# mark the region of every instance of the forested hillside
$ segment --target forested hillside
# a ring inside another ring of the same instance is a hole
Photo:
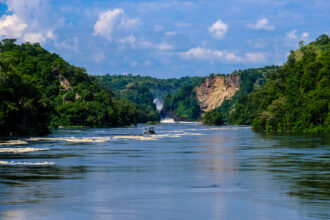
[[[56,54],[52,54],[41,47],[38,43],[34,44],[26,43],[19,45],[15,44],[15,40],[7,39],[0,42],[0,135],[42,134],[47,133],[49,127],[68,126],[105,127],[130,125],[138,121],[136,106],[131,102],[126,99],[115,99],[110,92],[100,89],[90,78],[87,74],[84,68],[76,67],[69,64]]]
[[[130,74],[126,75],[111,75],[107,74],[102,76],[93,76],[94,80],[102,89],[109,90],[115,94],[116,96],[125,98],[136,104],[137,113],[138,121],[144,123],[150,121],[160,121],[160,115],[157,109],[155,104],[153,103],[154,99],[158,99],[158,102],[163,102],[166,96],[178,92],[182,88],[186,86],[196,85],[200,83],[205,77],[182,77],[178,79],[175,78],[165,79],[154,78],[149,76],[139,76],[141,75],[134,76]]]
[[[213,74],[209,77],[184,77],[177,79],[159,79],[151,77],[127,75],[117,75],[91,76],[87,74],[85,69],[71,65],[56,54],[50,53],[38,44],[25,43],[18,46],[13,39],[7,39],[0,42],[0,136],[30,134],[46,134],[49,128],[82,126],[87,127],[104,127],[123,126],[151,121],[160,121],[160,114],[153,102],[155,98],[164,100],[164,105],[161,113],[163,117],[170,116],[177,120],[185,120],[192,121],[201,119],[204,110],[213,110],[204,121],[207,124],[222,124],[223,120],[230,124],[252,124],[254,130],[270,132],[318,132],[330,130],[329,102],[330,96],[330,38],[326,35],[321,35],[317,40],[305,46],[301,43],[298,51],[292,51],[286,63],[281,67],[274,66],[236,71],[229,75],[219,75]],[[215,94],[215,99],[208,99],[207,94]],[[226,94],[222,96],[219,92],[211,93],[215,90],[222,91]],[[221,95],[221,102],[217,100]]]
[[[265,85],[258,90],[247,96],[243,97],[232,113],[229,117],[231,122],[237,124],[249,124],[252,122],[253,129],[257,131],[276,132],[315,132],[330,131],[329,101],[330,97],[330,38],[326,35],[321,35],[317,40],[305,46],[301,45],[301,48],[296,51],[292,51],[285,65],[271,75]]]
[[[173,120],[180,121],[196,121],[200,116],[202,112],[196,97],[196,94],[193,87],[197,85],[187,85],[182,88],[176,93],[172,95],[169,95],[165,97],[164,105],[162,110],[161,113],[163,117],[171,117],[175,119]]]
[[[189,76],[179,78],[179,79],[175,78],[165,79],[156,78],[148,76],[142,76],[138,75],[134,76],[130,74],[124,75],[111,75],[107,74],[102,76],[96,76],[98,83],[101,87],[105,89],[110,88],[116,93],[117,93],[126,88],[127,85],[132,84],[141,84],[147,87],[150,91],[154,98],[163,99],[169,94],[173,94],[179,91],[179,89],[186,85],[194,85],[198,84],[206,78],[197,76],[195,77],[187,77]]]
[[[217,94],[219,97],[204,97],[215,102],[214,106],[222,94],[224,94],[224,100],[219,108],[207,106],[211,110],[217,109],[216,110],[222,112],[222,117],[228,124],[228,118],[230,113],[236,104],[241,102],[242,97],[250,93],[264,84],[265,84],[267,76],[268,76],[278,68],[277,66],[267,66],[263,68],[254,68],[236,71],[229,75],[221,74],[212,74],[202,83],[205,84],[203,88],[199,87],[200,83],[192,84],[183,88],[174,94],[166,97],[162,113],[164,115],[169,115],[178,120],[185,120],[194,121],[200,118],[204,106],[198,102],[198,97],[196,97],[196,90],[208,89],[210,93],[205,92],[204,96],[211,96]],[[229,87],[234,86],[236,78],[238,80],[239,88],[231,98],[227,97],[226,93]],[[211,83],[218,83],[217,87]]]
[[[152,94],[150,92],[148,88],[148,87],[141,83],[131,83],[126,85],[123,89],[118,92],[120,93],[116,93],[118,97],[120,97],[125,98],[134,103],[135,107],[137,111],[137,120],[139,123],[154,122],[160,121],[160,115],[156,108],[156,106],[153,102],[154,98]]]
[[[265,84],[268,77],[278,69],[278,66],[273,65],[271,66],[266,66],[262,68],[251,68],[249,69],[236,71],[231,74],[238,74],[240,78],[240,88],[231,99],[226,99],[218,109],[222,112],[223,116],[227,123],[232,123],[231,119],[229,116],[232,111],[236,105],[240,105],[240,103],[244,102],[244,97],[245,97],[252,92],[258,89]]]
[[[222,114],[221,117],[229,124],[252,125],[255,131],[278,132],[321,132],[330,130],[329,102],[330,96],[330,41],[328,35],[321,35],[317,40],[305,46],[300,42],[300,48],[296,51],[292,51],[286,63],[282,67],[274,66],[267,66],[263,68],[242,70],[233,72],[232,75],[239,75],[239,90],[231,97],[222,102],[221,106],[208,115],[213,117],[219,110]],[[201,111],[196,110],[197,106],[203,104],[196,101],[196,87],[188,87],[166,98],[164,106],[163,113],[169,113],[178,119],[195,120],[200,117]],[[214,81],[208,80],[205,86],[208,90],[213,87],[222,91],[226,92],[230,84],[227,84],[232,78],[224,78],[220,88],[210,84]],[[228,77],[220,75],[212,75],[208,78],[213,79],[215,77]]]

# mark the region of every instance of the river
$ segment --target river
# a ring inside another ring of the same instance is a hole
[[[155,126],[156,136],[141,136],[146,125],[129,128],[87,129],[60,129],[47,136],[38,138],[21,138],[20,142],[0,145],[0,219],[254,219],[330,219],[330,158],[329,135],[267,135],[253,132],[250,127],[240,126],[205,127],[197,123],[168,123]]]

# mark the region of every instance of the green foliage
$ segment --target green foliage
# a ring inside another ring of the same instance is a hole
[[[134,76],[130,74],[126,75],[111,75],[107,74],[102,76],[95,76],[94,79],[100,87],[106,90],[111,90],[118,94],[121,90],[125,89],[127,85],[131,84],[135,85],[136,84],[141,84],[147,87],[150,91],[153,97],[163,100],[167,96],[178,92],[180,88],[186,85],[196,85],[201,83],[206,77],[182,77],[178,79],[174,78],[166,79],[161,79],[148,76],[142,76],[140,75]]]
[[[270,75],[269,79],[263,87],[249,95],[241,99],[241,103],[235,106],[234,110],[229,117],[239,124],[247,124],[252,122],[253,129],[257,131],[276,132],[330,132],[329,113],[330,81],[330,41],[328,35],[321,35],[317,40],[291,53],[286,64],[274,73]]]
[[[131,101],[136,104],[137,116],[137,121],[140,123],[145,123],[149,121],[160,121],[160,115],[156,108],[155,104],[153,103],[154,97],[163,100],[168,95],[178,92],[180,88],[186,85],[195,85],[200,83],[205,77],[182,77],[178,79],[173,78],[169,79],[161,79],[155,78],[148,76],[139,76],[141,75],[134,76],[130,74],[126,75],[111,75],[107,74],[103,76],[95,76],[94,81],[102,88],[114,94],[119,97],[129,99],[127,100]],[[184,116],[193,114],[181,111]],[[185,108],[181,105],[181,109]]]
[[[205,125],[212,126],[217,125],[215,126],[221,125],[225,124],[224,123],[223,117],[220,111],[216,109],[205,113],[203,117],[202,122]]]
[[[222,104],[218,109],[223,115],[223,120],[228,121],[232,123],[236,123],[240,124],[240,121],[246,121],[245,118],[238,119],[233,117],[230,117],[230,113],[235,106],[239,106],[244,107],[244,102],[245,96],[265,84],[266,78],[269,75],[273,72],[279,67],[276,66],[265,66],[267,67],[253,69],[241,70],[233,72],[232,75],[239,75],[240,81],[240,88],[230,100],[225,100]],[[168,114],[179,120],[197,120],[202,112],[198,104],[194,90],[194,87],[200,84],[200,82],[198,83],[192,84],[188,87],[171,96],[166,97],[163,109],[163,115]],[[228,76],[223,74],[216,74],[212,73],[209,77],[222,76]],[[187,89],[191,89],[188,93]]]
[[[246,118],[248,115],[241,115],[230,114],[234,107],[237,109],[240,108],[244,108],[246,104],[246,95],[259,88],[264,85],[268,76],[272,73],[278,69],[278,66],[266,66],[262,68],[252,68],[245,70],[241,70],[233,72],[232,74],[238,74],[240,81],[240,88],[231,99],[225,100],[219,108],[222,113],[224,117],[224,120],[231,124],[250,124],[252,123],[251,119]]]
[[[144,84],[140,83],[131,83],[127,85],[126,86],[124,90],[123,88],[120,92],[120,97],[125,98],[134,103],[135,103],[135,107],[137,112],[137,122],[140,123],[145,123],[149,121],[160,121],[160,115],[156,108],[156,106],[153,102],[153,97],[149,90]]]
[[[181,120],[196,121],[200,116],[201,112],[199,104],[197,100],[193,85],[187,85],[183,87],[178,92],[172,95],[169,95],[165,97],[164,105],[162,111],[163,116],[169,115],[173,117],[175,121],[176,120]]]
[[[0,44],[0,136],[15,134],[38,134],[48,132],[48,127],[68,126],[99,127],[125,126],[135,124],[144,112],[140,113],[135,104],[127,100],[119,100],[113,99],[112,93],[101,89],[98,85],[95,84],[84,68],[72,66],[57,55],[50,53],[41,47],[38,43],[34,44],[26,43],[20,45],[16,45],[15,40],[7,39]]]
[[[0,55],[0,68],[1,66],[0,75],[0,135],[5,136],[15,134],[44,134],[48,132],[48,125],[50,114],[52,112],[50,100],[45,96],[43,96],[39,88],[35,87],[30,77],[18,74],[15,70],[14,66],[17,64],[17,60],[11,53],[3,52]]]

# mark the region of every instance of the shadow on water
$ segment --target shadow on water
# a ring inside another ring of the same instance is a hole
[[[71,153],[66,153],[48,154],[43,153],[25,154],[15,154],[5,153],[1,153],[0,155],[0,159],[11,159],[9,160],[18,159],[61,159],[71,157],[69,158],[76,157],[82,157],[82,155],[75,154]]]
[[[330,135],[282,135],[253,133],[249,127],[238,126],[206,127],[195,124],[169,124],[155,126],[157,133],[167,136],[158,140],[144,140],[122,139],[91,143],[70,142],[50,138],[72,137],[79,138],[140,135],[145,127],[129,128],[74,130],[58,130],[51,135],[49,140],[32,141],[20,148],[30,147],[47,150],[24,153],[0,153],[0,179],[0,218],[6,216],[5,212],[16,209],[25,214],[32,213],[44,217],[37,210],[44,208],[46,216],[57,218],[58,211],[69,210],[73,217],[86,216],[94,218],[87,213],[98,213],[101,218],[111,217],[103,213],[112,212],[114,218],[119,218],[126,214],[134,219],[138,216],[142,219],[152,219],[164,214],[164,219],[192,217],[203,219],[218,218],[229,219],[274,219],[283,216],[294,219],[329,218],[330,192]],[[172,134],[185,132],[185,135],[176,137]],[[46,160],[51,164],[37,165]],[[201,133],[192,137],[190,133]],[[22,163],[16,165],[10,161]],[[86,210],[82,214],[82,207]],[[54,211],[51,215],[48,210]]]
[[[54,186],[56,180],[67,181],[71,181],[77,179],[83,179],[88,168],[84,166],[68,166],[40,165],[3,165],[0,169],[0,205],[36,204],[43,203],[48,200],[62,198],[74,193],[74,190],[67,192],[57,187],[55,191]],[[1,198],[6,198],[5,200]]]
[[[330,135],[314,135],[298,134],[290,135],[286,134],[280,135],[276,135],[258,134],[259,137],[269,142],[269,141],[273,144],[268,146],[263,146],[265,151],[262,155],[252,157],[252,160],[258,161],[259,168],[261,167],[265,167],[266,171],[273,173],[273,177],[278,180],[287,184],[288,188],[287,195],[294,197],[299,198],[298,202],[315,205],[316,203],[319,210],[327,210],[330,204],[329,200],[330,196]],[[328,212],[321,211],[317,216],[323,218],[329,218],[330,214],[324,214]]]
[[[9,165],[3,165],[0,170],[0,183],[11,184],[21,184],[23,185],[28,182],[32,182],[42,180],[65,179],[79,179],[83,177],[82,173],[83,174],[87,172],[87,168],[84,166],[71,166],[65,167],[50,165],[27,165],[23,166]]]

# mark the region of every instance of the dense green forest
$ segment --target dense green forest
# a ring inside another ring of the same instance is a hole
[[[51,53],[41,47],[38,43],[34,44],[26,43],[19,45],[15,44],[15,40],[11,39],[5,39],[0,44],[0,135],[41,134],[47,133],[49,127],[68,126],[102,127],[123,126],[138,123],[137,109],[135,104],[126,99],[117,99],[108,91],[100,89],[92,80],[84,68],[76,67],[69,64],[56,54]]]
[[[156,106],[153,102],[154,98],[147,87],[144,84],[140,83],[131,83],[127,85],[126,85],[124,89],[120,90],[120,93],[116,96],[123,98],[125,98],[133,102],[136,107],[137,113],[137,120],[139,123],[154,122],[160,121],[160,115],[156,108]]]
[[[317,40],[305,46],[300,43],[300,48],[296,51],[292,51],[285,65],[280,68],[270,76],[265,85],[251,94],[241,98],[239,103],[235,107],[233,112],[229,117],[231,122],[235,124],[252,124],[254,131],[279,132],[315,132],[330,131],[329,101],[330,97],[330,38],[326,35],[321,35]]]
[[[271,73],[275,72],[278,68],[278,66],[273,65],[271,66],[266,66],[262,68],[252,68],[244,70],[239,70],[232,73],[233,74],[237,74],[239,75],[240,83],[240,88],[231,99],[225,100],[219,108],[218,108],[222,114],[224,119],[227,123],[231,123],[231,120],[229,116],[235,105],[241,103],[246,95],[247,95],[256,90],[265,84],[267,79],[270,75]]]
[[[172,94],[178,92],[180,88],[184,87],[186,85],[195,85],[200,83],[206,77],[182,77],[178,79],[175,78],[165,79],[154,78],[149,76],[139,76],[141,75],[134,76],[130,74],[124,75],[111,75],[107,74],[102,76],[94,76],[94,81],[102,88],[110,92],[113,92],[116,96],[120,97],[125,98],[136,104],[137,114],[138,121],[144,123],[150,121],[152,122],[160,120],[160,115],[153,101],[154,99],[158,99],[161,103],[167,95]]]
[[[267,66],[263,68],[258,68],[236,71],[231,74],[239,74],[240,80],[240,88],[230,100],[225,100],[220,107],[211,113],[207,114],[207,122],[201,117],[201,113],[194,91],[194,86],[186,87],[174,94],[165,98],[165,100],[163,112],[168,112],[179,119],[190,120],[195,120],[199,119],[206,124],[214,124],[215,119],[218,111],[222,113],[221,117],[227,124],[252,125],[255,131],[278,132],[321,132],[330,130],[329,102],[330,96],[330,41],[328,35],[321,35],[317,40],[305,46],[300,41],[300,48],[296,51],[292,51],[287,61],[282,67],[274,66]]]
[[[161,111],[163,117],[172,117],[177,121],[181,120],[186,121],[194,121],[198,120],[202,112],[199,105],[194,89],[195,86],[198,86],[195,84],[191,84],[193,85],[186,85],[181,88],[178,92],[172,95],[167,95],[165,98],[163,107],[162,112]]]
[[[148,76],[142,76],[138,75],[134,76],[130,74],[124,75],[112,75],[106,74],[102,76],[95,76],[97,83],[100,87],[104,89],[111,88],[112,91],[119,94],[121,90],[126,89],[127,85],[134,84],[141,84],[147,87],[150,91],[154,98],[162,99],[163,100],[167,95],[177,93],[184,85],[194,85],[198,84],[203,81],[206,77],[198,77],[200,76],[192,77],[187,77],[189,76],[178,78],[174,78],[164,79],[156,78]]]
[[[25,43],[18,46],[13,39],[6,39],[0,42],[0,135],[43,134],[47,133],[49,128],[82,126],[83,127],[102,127],[125,126],[133,124],[160,120],[160,115],[164,117],[169,116],[177,120],[184,120],[191,121],[202,120],[204,124],[215,125],[225,122],[229,124],[252,125],[255,131],[278,132],[321,132],[330,130],[329,102],[330,96],[330,41],[328,35],[321,35],[317,40],[305,46],[301,42],[298,50],[292,51],[287,61],[282,67],[274,66],[235,71],[231,74],[239,74],[240,88],[230,100],[225,100],[220,107],[209,113],[203,114],[198,103],[194,88],[204,81],[206,77],[184,77],[177,79],[159,79],[147,76],[115,75],[91,76],[87,74],[85,69],[71,65],[56,54],[48,52],[38,44]],[[155,98],[165,101],[161,114],[157,111],[156,106],[153,102]]]
[[[178,120],[182,120],[195,121],[201,118],[202,111],[200,110],[200,106],[197,100],[194,88],[202,82],[197,80],[194,84],[190,84],[185,87],[181,89],[176,93],[169,95],[165,98],[164,106],[162,111],[162,115],[168,115]],[[265,84],[267,77],[272,73],[278,69],[278,66],[266,66],[263,68],[254,68],[243,70],[236,71],[231,74],[235,75],[239,75],[240,83],[240,88],[231,99],[225,100],[221,106],[217,110],[221,112],[221,118],[228,122],[228,118],[232,110],[236,104],[240,102],[243,97]],[[224,74],[211,74],[210,77],[219,76],[227,76]],[[217,115],[217,111],[213,113]]]
[[[219,109],[214,109],[214,110],[207,112],[202,116],[202,121],[203,125],[212,126],[216,126],[223,125],[224,123],[223,115],[222,114]]]

